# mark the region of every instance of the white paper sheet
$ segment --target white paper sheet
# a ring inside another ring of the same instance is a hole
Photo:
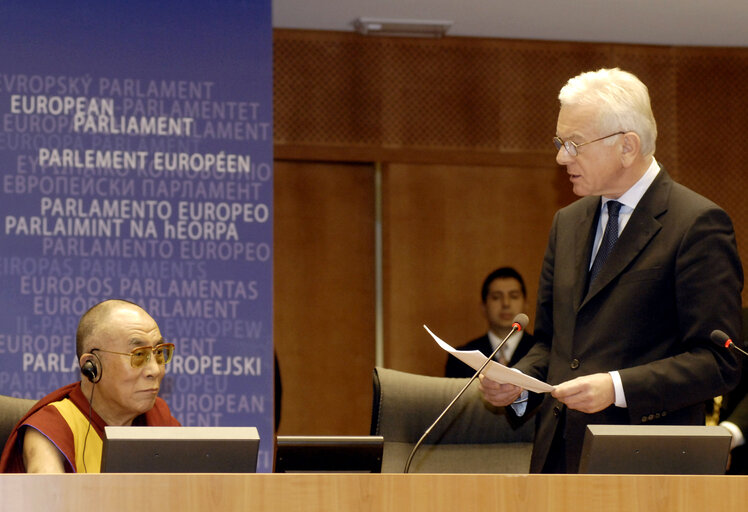
[[[486,377],[497,382],[513,384],[527,390],[540,393],[549,392],[553,390],[553,386],[515,370],[508,368],[493,360],[491,360],[482,372]],[[463,351],[455,349],[437,336],[424,324],[424,327],[442,349],[446,351],[468,365],[476,371],[486,362],[487,358],[484,354],[477,350],[471,351]],[[521,331],[511,336],[522,336]]]

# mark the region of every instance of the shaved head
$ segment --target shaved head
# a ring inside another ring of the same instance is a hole
[[[76,333],[76,349],[78,358],[91,349],[92,340],[95,338],[95,334],[102,329],[107,327],[108,323],[107,321],[113,311],[123,306],[128,307],[133,307],[142,310],[140,306],[132,302],[119,299],[110,299],[99,303],[91,307],[80,319]]]

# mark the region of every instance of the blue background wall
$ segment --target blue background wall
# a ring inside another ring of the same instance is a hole
[[[74,335],[78,318],[88,307],[105,298],[125,298],[139,303],[156,319],[165,338],[178,346],[164,382],[162,395],[184,425],[257,425],[263,441],[258,470],[271,470],[273,422],[272,273],[272,33],[270,0],[177,2],[67,0],[26,2],[11,0],[0,3],[0,187],[0,393],[35,398],[79,377]]]

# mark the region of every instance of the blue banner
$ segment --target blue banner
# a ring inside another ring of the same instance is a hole
[[[258,471],[272,469],[273,406],[272,289],[272,36],[270,0],[181,1],[177,2],[73,0],[28,1],[6,0],[0,4],[0,168],[0,277],[0,394],[36,398],[79,378],[74,342],[77,320],[90,306],[106,298],[124,298],[142,305],[157,321],[165,338],[178,346],[161,389],[175,416],[186,426],[258,426],[262,440]]]

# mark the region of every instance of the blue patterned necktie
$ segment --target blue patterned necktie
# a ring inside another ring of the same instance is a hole
[[[602,268],[607,258],[612,251],[618,239],[618,223],[619,213],[622,203],[615,201],[607,201],[608,214],[608,218],[604,234],[594,262],[590,271],[590,278],[589,282],[592,283]]]

